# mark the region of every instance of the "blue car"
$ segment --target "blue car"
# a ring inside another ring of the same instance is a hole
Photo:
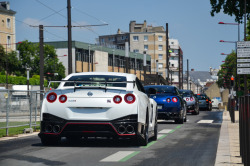
[[[156,101],[158,110],[158,119],[171,120],[175,120],[176,123],[183,124],[184,121],[185,123],[187,119],[186,108],[186,103],[181,96],[180,92],[179,91],[175,86],[165,85],[147,85],[149,86],[144,86],[146,93],[152,98]]]

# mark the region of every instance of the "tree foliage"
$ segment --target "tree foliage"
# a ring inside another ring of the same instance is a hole
[[[30,68],[30,77],[34,76],[35,75],[40,75],[40,56],[39,45],[27,41],[23,41],[23,42],[18,44],[17,49],[19,52],[19,57],[16,51],[12,51],[7,53],[7,57],[4,47],[0,44],[0,70],[1,74],[6,74],[6,61],[8,64],[8,75],[13,75],[26,77],[27,73],[27,68]],[[60,63],[55,50],[52,46],[48,45],[44,45],[44,75],[45,75],[47,79],[51,80],[52,79],[60,80],[65,77],[65,68],[61,62]],[[54,77],[54,73],[58,73],[58,75]],[[46,73],[51,73],[49,74]]]
[[[241,23],[243,19],[244,15],[244,10],[245,0],[210,0],[211,8],[212,6],[211,12],[211,16],[214,16],[216,12],[217,13],[219,13],[223,8],[223,12],[228,15],[233,16],[235,16],[235,21]],[[248,0],[246,0],[246,9],[247,17],[249,20],[250,14],[250,1]]]
[[[40,58],[39,43],[35,44],[27,41],[25,41],[18,45],[19,54],[22,67],[22,73],[25,73],[26,69],[26,68],[30,68],[30,73],[31,77],[34,75],[39,75],[40,73]],[[45,45],[44,48],[44,71],[45,77],[46,75],[49,80],[52,76],[55,79],[61,79],[65,77],[65,68],[61,62],[59,62],[55,49],[51,46],[49,45]],[[54,77],[54,73],[58,73],[58,76]]]

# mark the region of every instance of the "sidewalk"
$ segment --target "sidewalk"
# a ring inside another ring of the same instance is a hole
[[[216,157],[215,166],[243,166],[241,156],[240,158],[240,153],[239,134],[239,111],[235,111],[235,123],[232,123],[230,117],[229,113],[228,111],[224,111],[223,114],[223,121],[221,127],[219,141],[217,149],[217,153]]]

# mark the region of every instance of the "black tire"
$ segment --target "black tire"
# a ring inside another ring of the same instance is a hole
[[[149,119],[148,114],[147,112],[146,119],[145,127],[143,135],[144,138],[143,139],[140,135],[137,139],[137,143],[138,141],[139,146],[147,146],[149,138],[148,129]]]
[[[41,143],[45,146],[53,145],[57,145],[59,142],[59,138],[47,137],[41,137]]]
[[[156,141],[157,140],[158,132],[158,127],[157,118],[156,116],[155,121],[154,132],[154,136],[152,138],[153,141]]]
[[[187,122],[187,114],[185,114],[184,122]]]

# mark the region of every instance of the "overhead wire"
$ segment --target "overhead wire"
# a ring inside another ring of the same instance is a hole
[[[80,26],[82,26],[92,32],[98,35],[100,35],[92,29],[87,27],[84,27],[84,25],[82,25],[73,20],[72,20],[74,23]],[[37,2],[49,9],[55,12],[58,12],[56,11],[47,5],[38,0],[36,0]],[[58,14],[66,19],[67,19],[67,17],[59,13],[55,13]]]

